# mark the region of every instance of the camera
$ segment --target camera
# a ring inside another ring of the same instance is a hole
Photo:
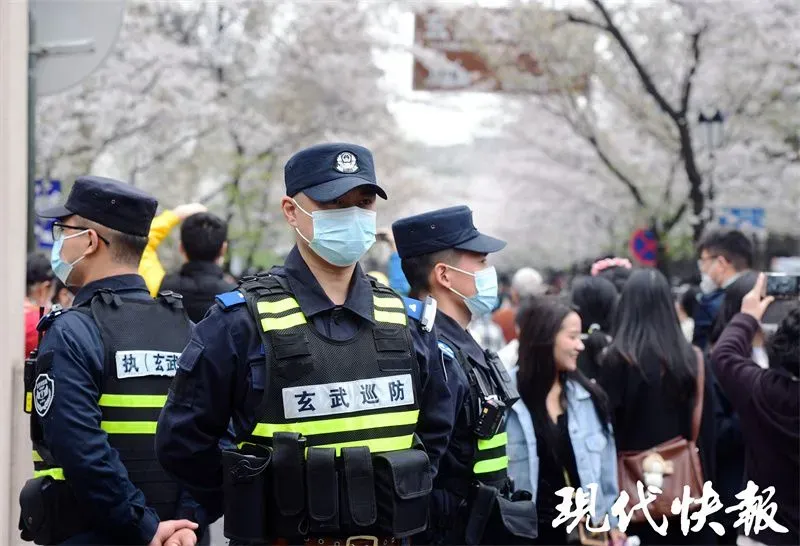
[[[766,295],[775,297],[777,299],[790,299],[800,297],[800,275],[792,275],[784,273],[768,273],[766,281]]]

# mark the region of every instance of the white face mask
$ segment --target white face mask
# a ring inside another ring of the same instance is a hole
[[[701,277],[701,282],[699,286],[701,291],[705,294],[711,293],[717,290],[719,286],[707,273],[703,273]]]

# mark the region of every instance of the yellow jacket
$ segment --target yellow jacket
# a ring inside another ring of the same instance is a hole
[[[142,256],[139,267],[139,274],[143,277],[152,296],[156,298],[166,273],[157,255],[157,250],[161,243],[180,222],[180,218],[171,210],[167,210],[153,219],[150,229],[148,239],[148,244]]]

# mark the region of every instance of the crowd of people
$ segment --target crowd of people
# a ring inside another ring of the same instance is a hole
[[[184,546],[208,540],[207,526],[224,514],[226,535],[235,544],[283,544],[312,539],[321,544],[495,544],[800,544],[800,301],[764,297],[765,276],[752,269],[753,251],[747,237],[736,231],[709,231],[697,247],[700,285],[672,284],[659,270],[635,266],[626,258],[604,257],[562,290],[549,285],[532,266],[499,276],[489,262],[506,244],[477,230],[468,207],[443,209],[400,220],[389,230],[375,230],[375,204],[387,195],[375,180],[371,153],[358,145],[330,144],[301,151],[286,165],[286,195],[280,207],[298,242],[283,265],[266,274],[234,279],[222,269],[228,246],[228,225],[201,205],[188,203],[155,215],[155,200],[124,184],[96,177],[79,178],[64,208],[42,214],[54,218],[54,252],[28,256],[25,351],[39,350],[27,379],[37,480],[64,480],[72,486],[57,502],[84,505],[84,512],[57,509],[36,528],[24,519],[45,489],[39,481],[22,491],[23,538],[45,544],[125,543]],[[158,257],[159,244],[180,224],[181,267],[167,274]],[[366,272],[358,263],[377,238],[391,248],[385,268]],[[735,507],[757,494],[765,497],[748,521],[720,507]],[[590,489],[592,510],[577,513],[574,527],[563,521]],[[662,491],[642,516],[641,494]],[[70,514],[72,525],[64,529],[58,511]],[[107,202],[124,207],[110,215]]]

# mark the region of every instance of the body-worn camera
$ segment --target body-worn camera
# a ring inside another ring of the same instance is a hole
[[[484,439],[492,438],[497,433],[502,425],[507,408],[506,404],[495,395],[490,395],[482,400],[480,411],[474,432],[477,437]]]

